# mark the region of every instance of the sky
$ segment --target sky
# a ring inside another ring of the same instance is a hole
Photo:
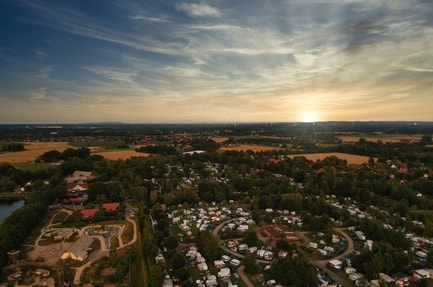
[[[0,123],[63,123],[120,121],[129,123],[242,122],[359,121],[433,121],[433,0],[215,0],[200,1],[100,0],[37,0],[2,0],[0,4]]]

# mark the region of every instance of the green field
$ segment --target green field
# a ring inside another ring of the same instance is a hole
[[[130,147],[125,147],[125,145],[124,141],[72,141],[74,142],[69,142],[69,145],[80,148],[81,147],[104,147],[107,149],[127,149]]]

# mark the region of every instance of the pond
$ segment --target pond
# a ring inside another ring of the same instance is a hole
[[[24,205],[25,201],[23,200],[19,200],[15,201],[0,201],[0,223],[14,211],[20,208]]]

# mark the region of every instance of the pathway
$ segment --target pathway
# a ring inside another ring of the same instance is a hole
[[[309,254],[303,250],[299,248],[300,243],[297,244],[299,252],[303,254],[311,264],[324,270],[330,277],[333,281],[342,286],[351,286],[348,282],[339,276],[333,271],[326,267],[327,263],[331,260],[341,259],[354,251],[354,244],[352,238],[341,228],[334,228],[334,230],[342,235],[346,240],[348,242],[348,246],[345,252],[337,256],[330,259],[324,260],[316,260]],[[248,287],[252,287],[254,286],[244,272],[244,267],[242,264],[238,269],[239,276],[245,283]],[[223,240],[219,240],[219,246],[226,252],[230,254],[239,258],[243,258],[244,255],[234,252],[222,244]],[[213,231],[212,234],[218,238],[218,233],[223,226],[228,223],[237,219],[231,219],[217,225]],[[308,237],[304,236],[306,232],[298,232],[298,237],[303,240],[306,245],[311,241]],[[262,235],[258,229],[257,233],[257,237],[263,242],[267,242],[269,238]],[[262,263],[270,264],[270,261],[262,260],[256,260]]]

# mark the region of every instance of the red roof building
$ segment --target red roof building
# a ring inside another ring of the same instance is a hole
[[[294,232],[292,231],[286,226],[276,224],[272,224],[272,225],[265,226],[262,230],[265,235],[269,237],[273,240],[284,239],[288,240],[286,239],[290,238],[289,242],[290,241],[296,241],[297,239],[295,240]]]
[[[78,204],[83,203],[87,201],[87,198],[84,198],[78,197],[76,198],[70,198],[67,200],[71,203]]]
[[[119,208],[120,203],[105,203],[104,202],[103,207],[106,211],[113,211],[117,210],[118,206]]]
[[[80,211],[82,216],[84,217],[82,218],[91,218],[91,217],[95,216],[95,214],[100,210],[96,208],[93,209],[84,209]]]

